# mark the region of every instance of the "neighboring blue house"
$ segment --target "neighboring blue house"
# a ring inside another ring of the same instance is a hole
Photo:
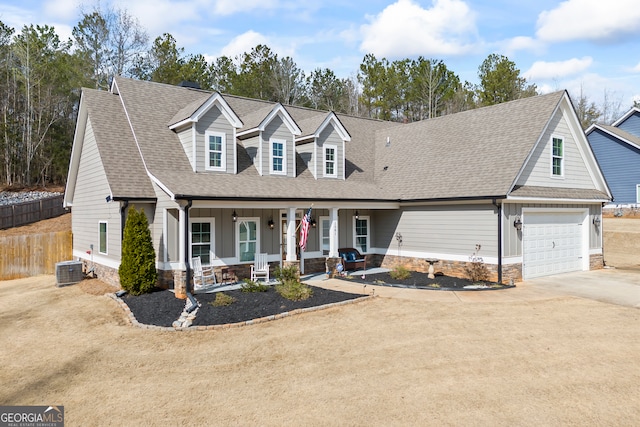
[[[608,184],[613,196],[613,200],[607,207],[638,209],[640,205],[640,108],[635,107],[610,126],[600,125],[592,125],[586,132],[589,143]]]

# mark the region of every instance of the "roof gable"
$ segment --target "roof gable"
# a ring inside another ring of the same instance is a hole
[[[339,136],[343,141],[350,141],[351,137],[349,133],[334,112],[329,112],[326,116],[322,121],[315,129],[313,133],[296,138],[296,142],[301,142],[313,138],[318,138],[325,128],[331,124],[332,124]],[[318,117],[314,117],[306,120],[308,122],[312,121],[317,123]],[[300,123],[300,127],[304,129],[303,123]]]
[[[239,137],[253,133],[257,131],[261,132],[265,130],[266,128],[275,117],[279,117],[290,132],[294,135],[300,135],[301,131],[296,123],[287,110],[282,104],[279,103],[269,109],[267,115],[263,116],[259,123],[253,127],[247,127],[237,134]],[[257,111],[252,114],[252,119],[258,118],[267,111],[267,107]]]
[[[628,119],[635,114],[640,114],[640,108],[636,107],[633,107],[626,113],[612,124],[613,127],[618,127]]]
[[[241,128],[243,124],[239,117],[235,113],[220,93],[214,92],[203,102],[199,100],[194,101],[179,111],[172,119],[169,124],[169,129],[175,129],[193,123],[197,123],[209,110],[215,106],[217,107],[233,127],[237,128]]]
[[[551,188],[596,189],[603,193],[607,193],[609,191],[603,176],[584,134],[572,104],[567,93],[563,91],[563,95],[559,100],[526,160],[513,184],[511,191],[516,188],[534,186]],[[563,173],[561,177],[551,176],[552,141],[553,137],[563,140]]]

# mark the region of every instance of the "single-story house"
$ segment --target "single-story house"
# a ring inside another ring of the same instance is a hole
[[[613,199],[605,208],[617,208],[621,212],[631,210],[638,210],[640,206],[640,108],[634,107],[610,126],[594,124],[587,129],[586,133],[588,141],[611,190]]]
[[[408,124],[376,120],[227,95],[197,89],[116,77],[109,91],[83,89],[64,203],[72,209],[73,256],[85,262],[104,280],[117,283],[123,230],[128,208],[143,208],[149,219],[161,284],[178,288],[189,286],[190,260],[195,255],[216,269],[233,268],[238,276],[247,278],[256,253],[266,253],[271,266],[297,264],[302,273],[325,272],[327,259],[336,259],[339,248],[354,247],[367,256],[367,267],[404,265],[426,271],[434,258],[436,271],[460,276],[473,255],[482,259],[495,280],[509,281],[603,266],[601,207],[612,195],[595,159],[566,92],[562,91]],[[312,222],[305,251],[299,249],[297,227],[310,206]]]

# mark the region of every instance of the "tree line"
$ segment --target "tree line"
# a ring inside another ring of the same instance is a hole
[[[516,64],[503,55],[491,54],[478,67],[478,84],[463,82],[442,60],[422,58],[391,61],[366,54],[359,68],[350,78],[339,78],[330,68],[317,68],[306,74],[290,56],[280,57],[264,44],[233,58],[221,56],[209,63],[202,54],[186,54],[170,33],[165,33],[150,43],[146,30],[125,9],[95,9],[81,13],[81,19],[73,29],[71,40],[61,40],[53,27],[28,25],[17,31],[0,22],[0,186],[60,185],[65,183],[82,86],[106,91],[114,75],[169,84],[178,84],[183,81],[197,82],[202,89],[235,95],[377,119],[412,122],[535,95],[538,88],[522,76]],[[576,108],[585,127],[600,119],[603,113],[581,93]]]

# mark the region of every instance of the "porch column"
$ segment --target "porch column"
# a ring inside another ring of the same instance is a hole
[[[186,226],[186,206],[180,203],[179,208],[179,235],[178,239],[179,255],[179,264],[182,271],[186,269],[185,261],[186,257]]]
[[[287,242],[286,251],[287,249],[286,261],[297,261],[296,249],[296,207],[291,208],[290,206],[287,213],[287,233],[286,238]]]
[[[330,237],[329,252],[328,257],[338,257],[338,247],[339,243],[338,238],[338,208],[329,208],[330,231],[329,236]]]

